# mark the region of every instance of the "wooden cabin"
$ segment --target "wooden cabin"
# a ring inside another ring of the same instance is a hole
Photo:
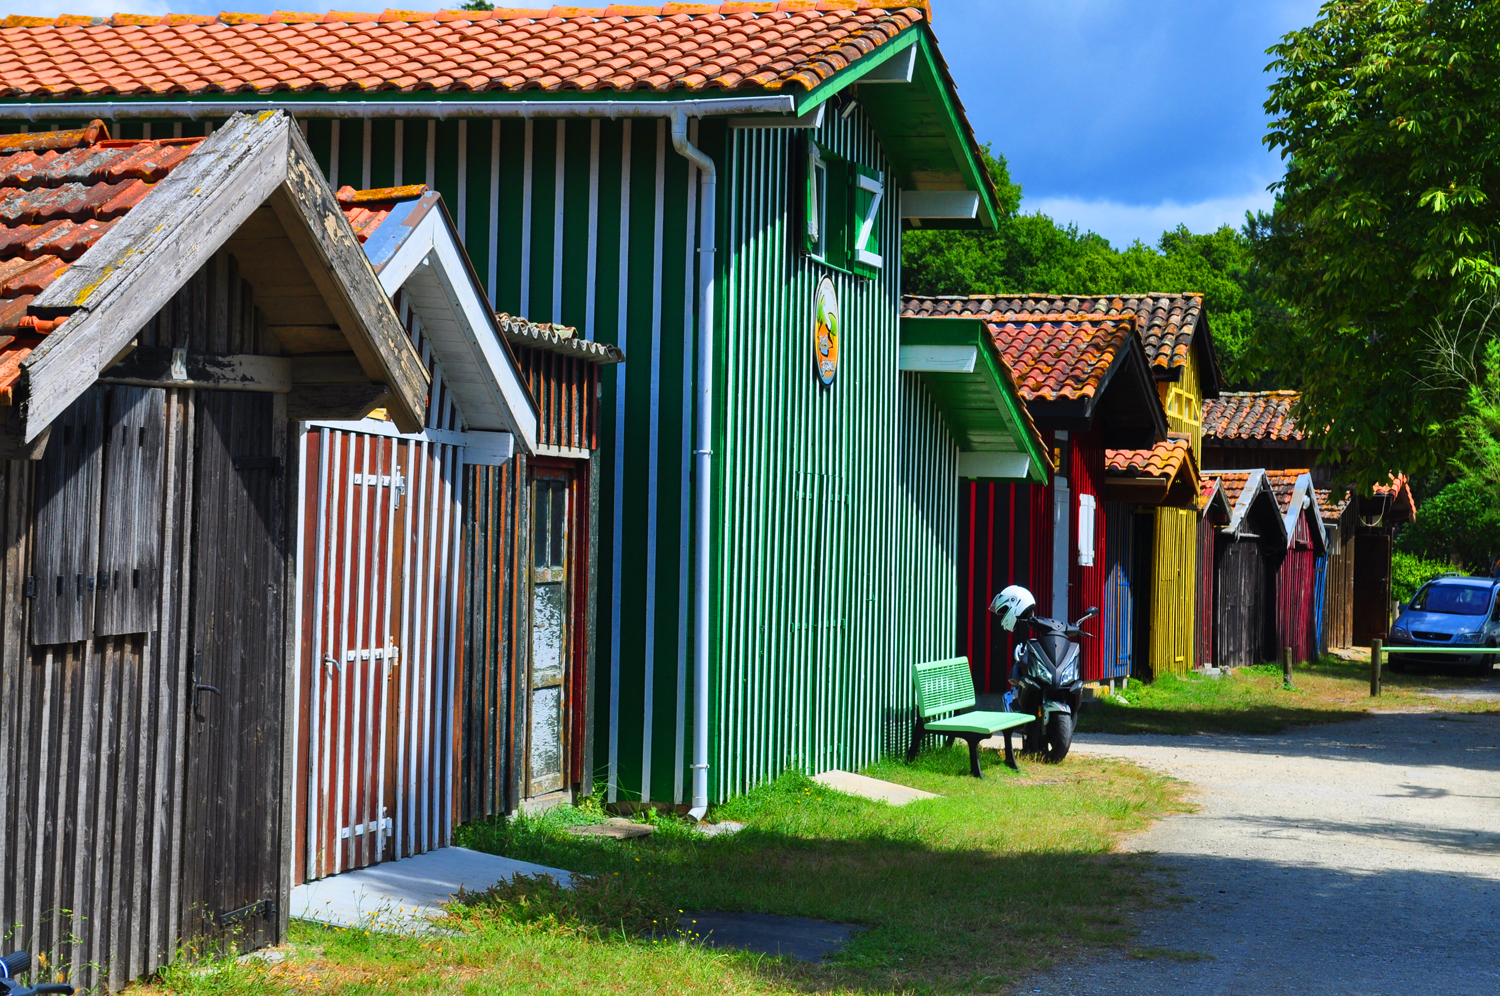
[[[1204,472],[1218,479],[1231,510],[1229,521],[1215,539],[1215,588],[1214,663],[1224,668],[1259,664],[1274,659],[1279,652],[1276,622],[1276,577],[1287,549],[1286,525],[1281,510],[1264,471]]]
[[[572,802],[593,793],[597,757],[594,734],[598,655],[600,439],[599,384],[607,366],[625,361],[618,346],[584,339],[570,327],[533,323],[501,313],[498,324],[538,405],[537,441],[532,454],[506,466],[474,467],[465,480],[468,523],[466,647],[462,697],[462,821],[467,822],[557,800]]]
[[[1049,444],[1056,469],[1045,484],[1031,488],[986,485],[961,489],[960,522],[972,524],[959,558],[960,650],[969,654],[981,691],[1003,693],[1013,643],[985,616],[994,594],[1011,582],[1027,586],[1037,598],[1038,614],[1073,620],[1089,607],[1105,609],[1110,575],[1105,486],[1106,448],[1147,448],[1166,437],[1166,425],[1133,317],[1035,315],[1011,320],[997,319],[988,298],[906,298],[904,325],[983,323],[1013,375],[1028,412]],[[1083,644],[1085,679],[1104,680],[1119,664],[1119,647],[1106,665],[1104,643],[1094,639]],[[1084,629],[1099,635],[1101,622],[1093,620]]]
[[[1220,480],[1216,478],[1205,478],[1201,485],[1198,543],[1196,629],[1196,667],[1201,669],[1213,666],[1215,658],[1215,612],[1216,554],[1219,532],[1230,523],[1232,511]]]
[[[0,343],[5,565],[0,581],[0,911],[12,947],[29,949],[77,985],[115,991],[191,949],[248,949],[285,936],[294,787],[298,595],[296,539],[298,421],[358,419],[379,406],[400,433],[422,430],[429,373],[298,130],[284,113],[232,116],[207,139],[109,141],[104,126],[0,138],[0,187],[8,205],[0,247]]]
[[[522,461],[538,449],[538,413],[526,381],[466,257],[440,193],[418,186],[360,191],[342,188],[337,198],[432,381],[421,428],[403,433],[381,408],[358,420],[310,420],[299,427],[301,534],[298,549],[301,643],[297,690],[297,753],[293,885],[367,865],[412,856],[451,843],[466,744],[460,687],[475,669],[466,651],[476,634],[464,618],[465,592],[475,589],[464,573],[477,538],[466,519],[466,479]],[[293,914],[309,900],[293,889]],[[524,669],[525,655],[507,665]]]
[[[1117,319],[1131,318],[1143,348],[1168,429],[1188,438],[1196,462],[1199,457],[1204,400],[1218,397],[1221,378],[1201,294],[1152,294],[1072,297],[1031,295],[909,298],[907,312],[935,315],[987,315],[998,321],[1039,314],[1074,317],[1093,315]],[[1136,618],[1136,661],[1140,669],[1183,670],[1192,667],[1196,594],[1195,573],[1185,565],[1196,562],[1197,518],[1178,509],[1155,507],[1153,524],[1138,523],[1119,533],[1141,543],[1130,560],[1137,571],[1150,570],[1153,579],[1167,579],[1159,592],[1133,591],[1133,614]],[[1112,585],[1117,603],[1128,578],[1117,560],[1097,588]],[[1149,548],[1161,564],[1147,563],[1138,552]]]
[[[1296,663],[1315,661],[1318,655],[1318,594],[1319,560],[1327,555],[1327,539],[1317,495],[1308,470],[1265,470],[1266,479],[1276,497],[1284,519],[1287,547],[1276,580],[1276,628],[1278,649],[1290,648]]]
[[[1331,650],[1353,647],[1353,615],[1354,565],[1358,516],[1358,502],[1348,489],[1335,489],[1318,489],[1317,496],[1327,538],[1328,552],[1320,562],[1318,630],[1318,648],[1321,655]]]
[[[1185,598],[1196,600],[1198,579],[1196,528],[1200,485],[1190,437],[1183,433],[1175,435],[1149,449],[1107,450],[1105,497],[1109,503],[1131,506],[1135,515],[1148,515],[1152,517],[1151,544],[1131,553],[1131,560],[1137,560],[1135,592],[1150,586],[1149,611],[1144,615],[1152,624],[1143,647],[1156,672],[1181,673],[1194,667],[1193,643],[1182,644],[1184,633],[1179,626],[1157,626],[1158,620],[1186,612],[1191,619],[1195,605],[1169,607]],[[1136,621],[1107,605],[1104,619],[1106,652],[1112,642],[1117,648],[1125,638],[1124,634],[1135,629]],[[1177,517],[1190,520],[1195,525],[1193,543],[1183,541],[1185,533]],[[1125,576],[1123,565],[1116,562],[1110,569],[1116,588]]]
[[[1376,485],[1369,496],[1357,497],[1358,518],[1356,523],[1352,631],[1355,646],[1369,646],[1373,639],[1387,639],[1394,616],[1391,582],[1391,560],[1395,530],[1416,518],[1416,504],[1405,475],[1396,475],[1385,485]]]

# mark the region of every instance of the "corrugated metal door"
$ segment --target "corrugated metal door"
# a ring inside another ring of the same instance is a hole
[[[302,844],[295,877],[300,882],[444,845],[451,822],[452,627],[460,573],[451,567],[457,518],[454,476],[461,464],[457,446],[323,427],[306,434],[305,572],[310,590],[304,592],[301,681],[302,731],[299,822]]]

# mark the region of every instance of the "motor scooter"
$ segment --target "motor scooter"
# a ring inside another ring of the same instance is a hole
[[[1017,620],[1016,631],[1025,638],[1018,642],[1006,697],[1007,710],[1036,715],[1036,720],[1022,729],[1025,751],[1041,754],[1050,762],[1061,762],[1069,751],[1082,699],[1079,646],[1074,640],[1094,636],[1080,629],[1081,624],[1099,613],[1098,607],[1091,607],[1073,624],[1027,613]]]

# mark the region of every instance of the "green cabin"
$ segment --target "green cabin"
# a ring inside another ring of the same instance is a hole
[[[1000,357],[985,337],[900,338],[900,237],[911,226],[994,227],[998,205],[923,4],[883,7],[864,0],[793,1],[538,11],[72,18],[81,35],[129,40],[133,62],[61,62],[6,81],[0,114],[6,132],[102,117],[119,138],[198,136],[236,110],[289,108],[333,187],[380,188],[424,183],[440,192],[495,310],[619,347],[626,359],[599,374],[596,507],[580,520],[597,543],[578,673],[564,693],[562,727],[585,739],[562,792],[697,808],[751,788],[787,769],[856,769],[901,746],[911,727],[914,665],[955,653],[958,481],[1043,482],[1051,464]],[[525,662],[512,677],[516,765],[525,765],[528,730]],[[0,47],[21,49],[47,19],[10,18]],[[189,47],[215,61],[212,73],[175,55]]]

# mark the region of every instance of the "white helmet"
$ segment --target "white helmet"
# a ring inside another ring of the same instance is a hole
[[[1020,585],[1010,585],[997,594],[989,607],[990,611],[998,616],[1001,625],[1007,632],[1013,632],[1018,621],[1032,612],[1035,605],[1035,600],[1030,591]]]

